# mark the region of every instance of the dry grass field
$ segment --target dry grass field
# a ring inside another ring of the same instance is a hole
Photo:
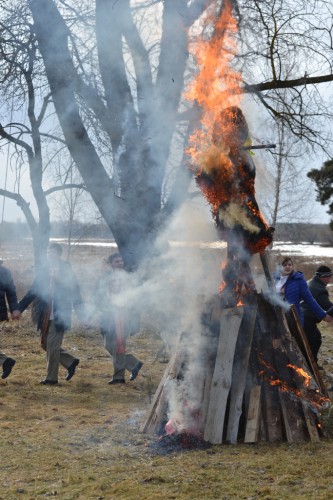
[[[112,373],[111,361],[103,347],[98,329],[75,324],[73,330],[65,335],[64,346],[81,358],[75,377],[69,382],[65,381],[66,370],[61,369],[59,386],[51,387],[38,384],[45,374],[45,356],[27,310],[19,322],[9,322],[1,326],[1,350],[17,360],[11,376],[0,383],[1,455],[0,482],[0,499],[9,500],[57,497],[62,500],[81,499],[202,499],[302,499],[325,500],[333,498],[333,442],[324,438],[319,444],[305,443],[301,444],[214,446],[207,449],[160,454],[151,445],[157,438],[141,434],[140,428],[146,416],[150,401],[166,367],[163,357],[158,356],[163,343],[155,332],[143,331],[129,340],[128,347],[143,360],[144,365],[137,379],[122,386],[107,385]],[[12,269],[20,298],[33,277],[31,253],[28,246],[20,245],[15,248],[2,248],[2,255],[6,265]],[[101,248],[92,248],[79,251],[73,255],[73,263],[84,290],[91,282],[90,263],[100,263],[108,255],[108,251]],[[323,366],[325,383],[330,387],[333,381],[333,327],[325,324],[322,328],[324,339],[320,362]]]

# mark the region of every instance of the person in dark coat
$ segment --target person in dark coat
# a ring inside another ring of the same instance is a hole
[[[129,336],[137,331],[139,327],[139,320],[138,315],[133,306],[128,304],[126,293],[129,289],[129,277],[124,268],[124,263],[120,253],[115,253],[109,256],[107,261],[110,266],[110,270],[98,281],[96,289],[96,305],[99,312],[101,330],[104,340],[105,349],[109,352],[112,357],[113,363],[113,375],[108,384],[125,384],[125,370],[131,371],[130,381],[134,381],[142,367],[143,363],[132,354],[126,352],[126,341]]]
[[[311,293],[321,307],[328,312],[328,315],[333,316],[333,302],[330,301],[327,286],[332,280],[333,273],[332,269],[325,265],[323,265],[318,267],[314,275],[308,282],[308,286]],[[301,307],[304,317],[304,330],[315,360],[318,361],[318,353],[322,343],[322,337],[317,325],[319,322],[318,318],[306,302],[302,302]]]
[[[20,318],[20,312],[18,308],[16,289],[12,277],[10,270],[2,265],[3,261],[0,258],[0,322],[2,323],[9,320],[8,311],[8,307],[11,314],[11,319],[16,320]],[[1,378],[4,379],[9,376],[16,362],[13,358],[7,357],[4,353],[0,352],[0,366],[2,366],[2,373]]]
[[[301,301],[304,301],[309,306],[319,323],[322,319],[327,322],[331,322],[333,318],[329,315],[326,312],[317,302],[312,295],[302,272],[295,271],[293,261],[289,256],[283,259],[281,264],[282,270],[280,274],[274,276],[276,280],[276,289],[277,291],[287,303],[295,305],[301,323],[304,324],[304,319],[301,307]]]
[[[65,330],[71,329],[71,319],[73,305],[78,316],[83,315],[83,304],[78,283],[70,264],[61,259],[62,249],[58,243],[51,243],[48,250],[48,263],[38,272],[30,289],[18,304],[18,308],[22,313],[36,298],[38,302],[37,328],[41,336],[41,345],[47,355],[47,369],[46,378],[40,382],[44,385],[57,385],[59,364],[65,367],[68,371],[66,378],[67,382],[72,378],[79,363],[79,359],[75,358],[61,347]]]

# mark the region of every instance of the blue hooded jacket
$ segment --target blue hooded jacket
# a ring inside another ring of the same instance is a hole
[[[312,309],[313,313],[317,316],[320,321],[326,316],[326,311],[322,309],[312,295],[309,289],[306,281],[302,272],[294,271],[288,278],[286,282],[284,292],[286,301],[290,304],[294,304],[302,324],[304,323],[304,317],[300,305],[301,299]]]

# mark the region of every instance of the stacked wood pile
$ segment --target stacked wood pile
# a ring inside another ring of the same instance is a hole
[[[261,254],[261,272],[254,280],[257,286],[242,298],[243,304],[219,310],[220,321],[219,334],[203,332],[201,346],[204,369],[200,368],[194,381],[196,388],[196,401],[183,401],[183,407],[188,411],[179,411],[180,421],[172,421],[173,417],[169,404],[170,384],[183,390],[182,384],[187,383],[186,372],[189,361],[187,345],[191,338],[191,333],[183,334],[155,394],[150,410],[142,431],[162,435],[166,433],[190,433],[201,437],[205,441],[213,444],[245,442],[252,443],[259,441],[281,442],[319,441],[321,421],[320,410],[328,395],[294,309],[286,315],[281,306],[274,305],[269,297],[273,285],[266,254]],[[263,276],[265,286],[259,284]]]

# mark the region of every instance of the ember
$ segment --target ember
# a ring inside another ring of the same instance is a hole
[[[211,445],[205,441],[201,438],[192,434],[186,433],[177,433],[170,435],[166,434],[162,436],[156,441],[155,441],[150,444],[150,448],[157,453],[162,455],[172,453],[184,451],[204,449],[208,449]]]

